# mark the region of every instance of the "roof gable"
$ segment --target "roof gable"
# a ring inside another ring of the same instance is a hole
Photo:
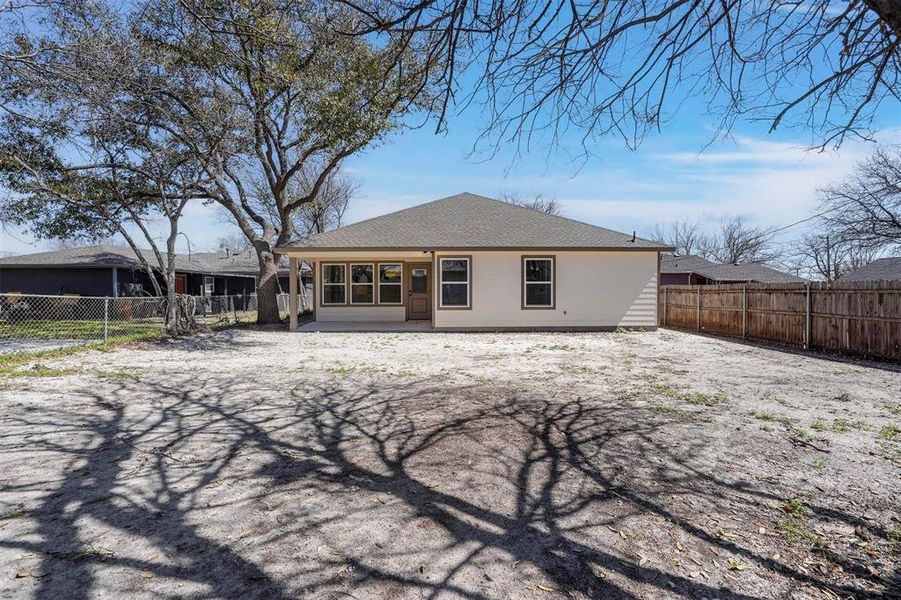
[[[366,220],[310,237],[280,249],[296,248],[335,249],[412,249],[416,250],[502,248],[542,249],[561,248],[635,249],[662,250],[670,249],[661,244],[615,231],[563,217],[549,215],[502,201],[467,193],[462,193]]]

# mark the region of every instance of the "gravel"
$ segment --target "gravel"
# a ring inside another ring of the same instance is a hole
[[[0,598],[226,597],[231,598],[659,598],[664,597],[771,598],[897,597],[901,584],[901,373],[887,365],[794,353],[671,331],[598,334],[293,333],[244,329],[39,361],[46,369],[0,380]]]

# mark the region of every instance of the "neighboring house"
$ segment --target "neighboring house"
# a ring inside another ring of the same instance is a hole
[[[463,193],[333,230],[275,249],[295,263],[301,260],[313,265],[316,289],[315,314],[316,321],[399,322],[410,320],[429,321],[435,329],[586,329],[612,329],[620,326],[650,328],[656,327],[658,266],[659,252],[673,249],[657,243],[566,218],[553,216],[481,196]]]
[[[714,263],[698,256],[690,255],[682,256],[664,255],[661,260],[661,285],[701,285],[731,283],[804,283],[805,279],[782,272],[760,263],[729,264]]]
[[[849,281],[867,281],[890,280],[901,281],[901,257],[888,257],[875,260],[862,267],[846,273],[840,277],[840,281],[844,282]]]
[[[0,292],[16,292],[28,294],[74,294],[86,296],[129,296],[152,295],[154,290],[148,274],[131,248],[106,245],[82,247],[15,256],[0,259]],[[176,256],[176,287],[178,292],[199,296],[249,294],[255,293],[258,264],[255,256],[246,253],[236,254],[223,251],[212,253],[195,253]],[[141,250],[152,266],[156,263],[151,250]],[[163,277],[156,273],[164,290]]]

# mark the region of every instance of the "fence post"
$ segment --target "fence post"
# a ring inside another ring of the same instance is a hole
[[[806,298],[805,305],[806,303],[805,340],[804,348],[808,350],[811,348],[812,328],[812,318],[811,313],[812,306],[811,283],[807,282],[805,286],[806,294]]]
[[[664,285],[664,296],[662,326],[666,326],[667,319],[668,301],[668,287]]]
[[[108,335],[109,313],[109,297],[104,297],[104,306],[103,329],[103,338],[104,342],[108,341]]]
[[[745,283],[743,287],[742,302],[742,337],[745,338],[747,337],[747,318],[748,314],[747,297],[747,283]]]
[[[701,287],[699,284],[697,287],[697,330],[700,331],[701,329]]]

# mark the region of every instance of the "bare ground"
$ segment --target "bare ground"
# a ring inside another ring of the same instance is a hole
[[[897,597],[901,582],[901,374],[883,365],[834,361],[668,331],[638,334],[311,334],[245,330],[222,332],[184,341],[73,355],[0,382],[0,597],[85,598],[229,597],[406,598],[696,597],[741,598]]]

